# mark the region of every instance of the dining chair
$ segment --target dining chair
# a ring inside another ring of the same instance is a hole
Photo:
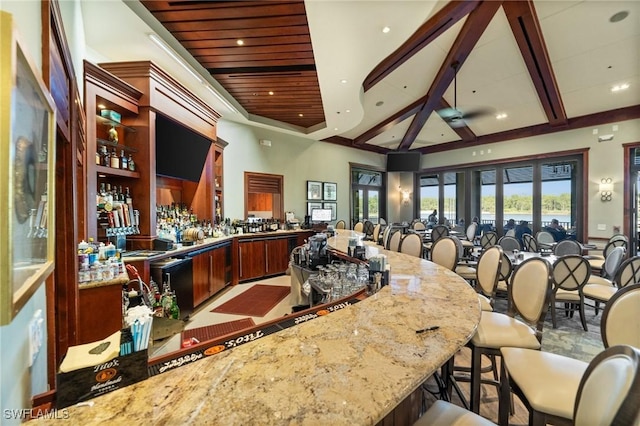
[[[388,250],[392,250],[390,251],[398,252],[399,250],[400,244],[402,237],[402,232],[398,230],[392,232],[390,239],[389,237],[388,247],[385,248]]]
[[[468,250],[473,249],[476,243],[476,236],[478,224],[476,222],[472,222],[466,229],[465,236],[466,236],[466,240],[462,240],[464,248]]]
[[[494,312],[483,311],[475,333],[467,345],[471,347],[471,376],[470,407],[473,412],[478,413],[480,406],[480,383],[486,381],[481,378],[481,355],[494,356],[500,356],[500,348],[505,347],[514,347],[540,350],[541,344],[542,330],[549,303],[549,297],[551,286],[550,265],[545,258],[535,257],[526,260],[519,264],[515,270],[508,289],[509,307],[506,314]]]
[[[557,256],[572,255],[582,255],[582,246],[577,241],[573,240],[562,240],[555,245],[553,249],[553,253]]]
[[[345,229],[346,227],[346,222],[343,220],[339,220],[336,222],[335,229]]]
[[[364,239],[366,240],[370,240],[374,239],[372,237],[375,226],[374,225],[371,221],[367,220],[365,220],[362,231],[365,235]]]
[[[456,236],[451,236],[457,246],[458,259],[454,272],[470,283],[470,284],[475,286],[477,275],[477,271],[475,267],[471,265],[465,257],[465,249],[462,241]]]
[[[376,224],[373,229],[372,236],[371,240],[375,243],[377,244],[379,239],[381,229],[381,225],[380,224]]]
[[[510,394],[511,389],[518,396],[529,410],[529,425],[540,426],[548,424],[599,425],[638,425],[640,410],[638,399],[640,392],[640,349],[627,345],[617,345],[605,349],[597,355],[588,363],[553,353],[520,348],[506,347],[502,348],[501,386],[499,400],[499,425],[508,425]]]
[[[614,294],[604,308],[601,320],[601,336],[605,348],[616,345],[625,344],[640,348],[640,321],[637,320],[640,318],[640,283],[625,286]]]
[[[432,228],[430,235],[430,241],[425,244],[426,250],[431,250],[432,245],[441,238],[449,235],[449,230],[446,226],[442,225],[437,225]]]
[[[572,315],[577,310],[579,313],[582,325],[585,331],[588,331],[584,309],[584,296],[583,289],[588,281],[591,274],[591,268],[587,259],[579,255],[566,255],[558,258],[553,264],[552,269],[553,288],[551,294],[550,309],[551,309],[553,329],[557,328],[556,313],[556,303],[564,303],[565,315]]]
[[[353,230],[357,232],[363,232],[364,228],[364,223],[362,222],[357,222],[354,226]]]
[[[503,249],[499,246],[495,245],[483,251],[478,261],[476,271],[476,288],[482,311],[493,311],[496,292],[503,260]]]
[[[584,294],[586,298],[594,301],[595,314],[597,315],[599,310],[599,304],[607,302],[619,288],[616,284],[615,280],[618,273],[623,273],[622,260],[625,255],[625,251],[623,247],[615,247],[607,257],[604,264],[601,276],[592,274],[583,289]],[[635,268],[636,260],[624,265],[632,271]],[[635,277],[635,273],[631,274],[628,271],[624,273],[624,277]]]
[[[587,257],[591,265],[592,269],[596,270],[600,270],[604,268],[604,264],[608,256],[613,252],[615,248],[620,247],[624,248],[625,252],[628,248],[628,241],[627,237],[623,235],[617,234],[610,239],[604,247],[602,255],[588,255]]]
[[[498,241],[498,237],[496,232],[492,231],[483,232],[480,238],[480,244],[481,250],[483,250],[487,249],[492,246],[496,245]]]
[[[530,252],[540,252],[539,246],[537,240],[530,234],[524,234],[522,235],[524,250]]]
[[[390,226],[386,226],[382,232],[382,246],[385,250],[388,247],[389,243],[389,238],[391,235],[391,228]]]
[[[504,235],[504,236],[515,237],[516,237],[516,234],[515,229],[508,229]]]
[[[379,223],[384,226],[385,225],[387,225],[387,223],[385,219],[381,217],[380,219],[379,217]]]
[[[423,254],[423,248],[422,237],[418,234],[413,233],[409,233],[404,236],[401,240],[400,245],[400,252],[406,254],[413,255],[411,256],[422,258]]]
[[[498,240],[497,244],[501,246],[505,252],[506,251],[512,252],[515,250],[521,250],[521,246],[519,241],[513,236],[509,236],[505,235]]]
[[[418,220],[419,221],[415,221],[412,226],[412,229],[418,231],[423,231],[427,228],[426,227],[424,223]]]
[[[511,276],[513,272],[513,265],[509,257],[503,248],[501,267],[499,274],[498,282],[496,288],[496,297],[500,297],[504,296],[508,299],[508,293],[509,281]]]
[[[550,232],[546,231],[543,230],[536,233],[536,242],[537,240],[539,246],[550,246],[555,243],[555,240],[553,236]]]
[[[448,269],[454,271],[458,262],[458,249],[456,243],[452,237],[447,236],[439,239],[433,245],[430,251],[430,260],[435,263]]]

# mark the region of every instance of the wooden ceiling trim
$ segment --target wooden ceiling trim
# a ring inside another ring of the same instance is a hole
[[[502,1],[484,1],[470,13],[433,82],[426,96],[427,100],[415,116],[401,143],[398,147],[400,151],[409,149],[431,114],[437,106],[456,75],[451,65],[456,62],[462,66],[502,3]]]
[[[365,144],[365,145],[354,146],[353,140],[344,137],[338,136],[334,136],[321,140],[324,142],[332,143],[334,144],[352,148],[356,148],[362,150],[379,153],[382,154],[386,154],[390,150],[385,148],[374,145]]]
[[[503,7],[514,36],[522,55],[550,125],[567,125],[567,116],[563,104],[557,82],[554,75],[551,63],[535,8],[532,0],[516,1],[509,0],[504,2]]]
[[[235,68],[233,69],[242,68],[271,68],[281,66],[295,66],[301,62],[307,62],[305,65],[310,65],[308,60],[304,59],[290,59],[292,60],[268,61],[255,61],[249,62],[245,61],[235,62],[228,62],[220,61],[222,62],[201,60],[199,61],[205,68],[209,68],[217,66],[221,66],[224,69]]]
[[[363,87],[365,92],[379,82],[447,30],[477,7],[479,2],[476,0],[472,1],[451,1],[413,33],[411,37],[396,50],[373,69],[365,79],[363,83]]]
[[[244,29],[249,29],[273,27],[281,27],[307,25],[306,16],[294,15],[292,16],[286,16],[259,18],[248,18],[233,20],[219,20],[215,21],[207,20],[184,22],[183,21],[169,22],[163,22],[163,25],[172,32],[195,31],[211,30],[213,28],[220,30],[236,30],[240,35]]]
[[[354,139],[354,145],[363,145],[369,140],[381,134],[410,117],[417,113],[426,100],[426,96],[416,101],[382,121],[355,138]]]
[[[189,8],[181,7],[178,2],[175,6],[171,5],[166,9],[158,9],[151,11],[157,19],[163,22],[215,20],[228,20],[243,19],[248,15],[254,17],[263,18],[296,15],[304,15],[306,20],[306,14],[304,2],[282,3],[277,3],[259,2],[248,5],[238,1],[218,2],[210,2],[202,2],[196,7]],[[146,4],[155,2],[145,2]]]
[[[248,53],[257,54],[284,53],[288,54],[298,52],[312,52],[311,44],[275,44],[277,45],[263,46],[253,46],[249,48],[242,46],[218,48],[199,48],[189,49],[190,53],[195,57],[212,58],[219,56]]]
[[[441,152],[481,145],[531,137],[571,130],[607,124],[640,118],[640,105],[636,105],[628,107],[591,114],[568,119],[567,126],[561,128],[547,123],[515,129],[477,137],[475,141],[469,142],[459,141],[419,148],[418,150],[424,154]]]
[[[307,25],[291,25],[283,27],[271,27],[244,29],[241,35],[236,29],[228,29],[224,30],[218,29],[211,29],[199,31],[195,31],[189,30],[172,32],[176,38],[185,42],[203,40],[233,40],[234,42],[242,35],[243,39],[250,37],[255,38],[285,36],[309,36],[309,30]]]
[[[242,35],[244,46],[237,46],[238,34],[233,37],[213,39],[201,38],[194,40],[183,40],[182,45],[188,49],[199,49],[204,48],[208,49],[221,48],[233,48],[241,50],[248,50],[260,46],[269,46],[285,44],[302,44],[311,45],[311,39],[309,34],[286,35],[274,37],[257,37]]]

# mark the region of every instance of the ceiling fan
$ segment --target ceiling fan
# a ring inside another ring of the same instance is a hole
[[[444,108],[437,111],[438,115],[453,128],[459,128],[467,126],[466,120],[469,120],[483,116],[493,114],[495,110],[487,107],[483,108],[477,108],[472,110],[462,111],[457,108],[457,73],[459,66],[459,62],[455,61],[451,65],[454,71],[454,103],[453,108]]]

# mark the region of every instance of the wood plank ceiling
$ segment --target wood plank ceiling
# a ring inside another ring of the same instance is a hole
[[[158,19],[208,72],[240,103],[249,114],[260,116],[301,127],[305,129],[323,123],[325,119],[305,8],[304,0],[280,1],[197,1],[189,0],[167,1],[143,0],[142,4]]]

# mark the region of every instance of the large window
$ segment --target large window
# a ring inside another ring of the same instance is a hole
[[[482,223],[490,225],[502,234],[505,223],[511,218],[517,222],[524,220],[528,221],[533,231],[537,232],[555,218],[566,228],[576,235],[579,240],[587,237],[584,233],[586,216],[584,187],[583,152],[549,159],[542,156],[538,159],[523,160],[466,168],[428,171],[424,174],[418,176],[420,184],[420,204],[421,218],[425,219],[432,210],[438,206],[439,212],[452,222],[455,220],[459,223],[463,218],[466,224],[477,216]],[[640,173],[639,165],[636,173]]]
[[[378,223],[381,217],[382,212],[386,211],[384,203],[384,176],[383,172],[375,170],[369,170],[362,168],[352,166],[351,171],[351,228],[358,222],[368,220],[374,223]]]

